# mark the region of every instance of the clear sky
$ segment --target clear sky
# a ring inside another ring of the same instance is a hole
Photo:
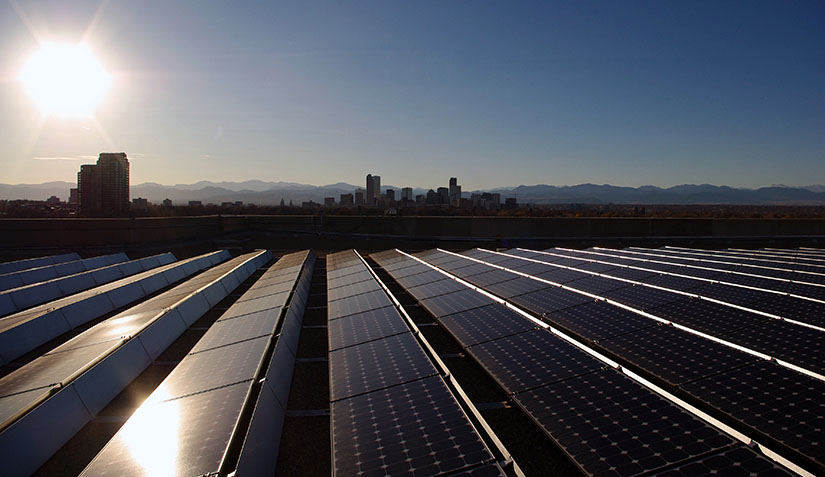
[[[386,185],[434,187],[457,175],[465,190],[538,183],[561,185],[587,182],[634,186],[708,183],[747,187],[825,183],[825,1],[783,1],[604,1],[526,2],[484,1],[264,2],[150,1],[72,2],[4,2],[0,8],[0,183],[36,183],[54,180],[74,181],[77,169],[102,151],[126,151],[132,163],[132,184],[149,181],[167,184],[252,179],[324,184],[342,181],[360,184],[367,173],[379,174]],[[111,88],[91,119],[44,117],[18,79],[22,67],[43,41],[87,43],[112,78]]]

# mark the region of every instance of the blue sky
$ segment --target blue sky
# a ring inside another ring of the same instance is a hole
[[[132,163],[132,182],[189,183],[201,180],[278,180],[318,184],[342,181],[360,184],[368,171],[380,175],[388,185],[434,187],[456,175],[465,189],[543,183],[559,185],[589,182],[622,185],[708,183],[752,187],[774,184],[805,185],[825,182],[825,3],[796,1],[582,2],[289,2],[234,3],[230,2],[74,2],[0,3],[0,183],[72,181],[79,166],[103,150],[127,151]],[[17,79],[20,68],[43,40],[74,43],[85,40],[115,79],[93,120],[43,118]]]

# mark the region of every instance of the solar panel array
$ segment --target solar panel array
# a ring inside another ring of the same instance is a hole
[[[730,287],[731,296],[724,300],[696,295],[677,289],[668,289],[661,283],[653,288],[630,277],[632,272],[648,273],[648,278],[667,276],[676,266],[668,263],[667,271],[631,268],[626,255],[618,254],[616,261],[591,259],[588,251],[551,250],[542,252],[519,250],[502,252],[474,251],[471,258],[483,261],[489,256],[502,265],[502,257],[531,264],[530,277],[535,281],[562,276],[559,272],[588,275],[574,280],[549,281],[544,284],[555,290],[573,292],[599,300],[603,305],[587,304],[575,305],[548,298],[538,303],[527,299],[509,298],[549,323],[567,331],[625,365],[642,373],[701,407],[770,448],[809,469],[825,469],[825,443],[822,425],[825,414],[825,404],[812,397],[825,393],[819,357],[822,331],[793,322],[763,315],[742,306],[758,289]],[[478,263],[469,258],[463,260],[445,252],[439,252],[454,259],[442,258],[442,266],[473,284]],[[620,328],[604,333],[604,312],[617,314]],[[766,392],[773,386],[780,390],[790,382],[796,383],[798,392]],[[736,392],[729,385],[739,372],[754,378],[738,380]],[[620,288],[598,294],[596,288],[609,289],[608,281],[623,284]],[[525,266],[508,267],[513,281]],[[785,333],[764,334],[763,330],[782,326]],[[613,269],[586,267],[588,263],[614,265]],[[759,348],[746,353],[735,345],[749,345]],[[758,405],[742,396],[761,396]],[[769,419],[745,419],[756,412]],[[788,344],[794,339],[798,346],[796,354]],[[689,326],[703,320],[705,325],[695,328]],[[432,253],[421,258],[428,260],[439,255]],[[772,356],[780,358],[778,363],[766,360]],[[727,331],[714,336],[714,329]],[[578,282],[589,281],[579,289]],[[638,316],[628,320],[629,312]],[[702,333],[721,339],[721,343]],[[785,359],[792,365],[782,366]],[[594,285],[596,279],[604,283]],[[766,350],[774,354],[762,355]]]
[[[332,435],[333,473],[337,475],[439,475],[443,474],[504,475],[490,451],[396,307],[359,255],[352,250],[327,256],[329,351]]]
[[[92,270],[117,263],[121,263],[129,260],[125,253],[121,253],[107,255],[70,261],[17,271],[4,274],[0,274],[0,291],[3,291],[82,272]]]
[[[270,252],[254,252],[226,261],[183,283],[101,322],[0,379],[0,460],[6,463],[5,470],[13,475],[28,474],[34,471],[148,366],[187,328],[271,257]]]
[[[416,281],[424,284],[406,288],[438,321],[536,423],[585,473],[624,475],[654,472],[702,458],[709,453],[732,449],[738,445],[734,440],[578,347],[496,300],[465,285],[460,289],[434,295],[446,304],[454,294],[462,304],[461,309],[427,306],[434,293],[431,288],[447,289],[439,284],[446,280],[461,284],[440,271],[422,265],[414,258],[392,251],[371,255],[401,286],[413,276],[422,275]],[[518,275],[470,260],[464,257],[434,250],[417,254],[418,258],[474,285],[520,280]],[[557,287],[544,286],[538,290],[531,284],[524,287],[522,295],[515,294],[512,286],[508,289],[510,297],[527,296],[521,303],[539,317],[561,310],[597,306],[595,299]],[[613,332],[610,325],[592,326],[604,336],[620,335],[641,325],[627,318],[629,313],[620,315],[626,329]],[[604,324],[606,309],[595,313]],[[469,253],[477,257],[485,252],[473,251]],[[496,287],[492,285],[483,287],[487,292]],[[476,284],[474,277],[485,277]]]
[[[290,386],[299,330],[315,257],[306,251],[285,255],[264,273],[209,329],[192,350],[149,397],[84,471],[84,475],[142,475],[147,472],[159,475],[205,475],[227,471],[222,466],[234,441],[243,445],[237,465],[231,468],[245,475],[273,475]],[[244,410],[250,414],[249,423],[238,431]],[[141,429],[153,429],[152,433],[141,433]]]

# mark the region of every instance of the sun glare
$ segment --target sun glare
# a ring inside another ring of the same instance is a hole
[[[28,61],[21,72],[20,79],[39,108],[45,115],[56,115],[68,117],[89,117],[103,98],[110,84],[109,75],[87,47],[82,45],[45,44]]]

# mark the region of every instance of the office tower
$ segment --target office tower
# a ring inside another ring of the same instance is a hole
[[[373,205],[375,194],[373,178],[372,174],[367,174],[366,179],[366,192],[365,199],[366,205]]]
[[[125,153],[101,153],[95,165],[82,165],[78,175],[78,197],[81,214],[92,216],[115,216],[127,214],[130,206],[129,195],[129,164]]]
[[[386,194],[386,198],[388,202],[392,202],[395,201],[395,190],[393,189],[387,189]]]
[[[453,177],[449,179],[449,203],[454,206],[458,206],[461,196],[461,187],[457,183],[457,178]]]
[[[365,201],[365,192],[364,190],[359,188],[355,192],[354,200],[356,205],[364,205]]]
[[[376,175],[377,176],[372,176],[374,194],[372,198],[374,204],[380,203],[381,195],[381,177]]]
[[[441,204],[449,204],[450,200],[449,189],[445,187],[440,187],[437,189],[438,199],[438,203]]]
[[[334,197],[325,197],[324,200],[324,207],[334,207],[335,205],[335,201]]]
[[[413,190],[411,187],[404,187],[403,189],[402,187],[401,198],[403,200],[410,201],[414,201]]]
[[[351,193],[347,193],[345,194],[341,194],[340,197],[340,205],[343,206],[349,206],[353,205],[353,194]]]

